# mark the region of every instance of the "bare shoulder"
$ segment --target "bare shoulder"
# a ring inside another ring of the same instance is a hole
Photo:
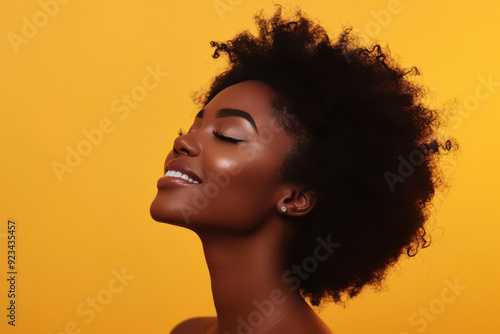
[[[176,326],[174,328],[169,334],[205,334],[209,329],[213,327],[217,320],[217,317],[194,317],[188,319],[181,322]]]

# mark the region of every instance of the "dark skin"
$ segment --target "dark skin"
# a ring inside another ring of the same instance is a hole
[[[297,291],[293,291],[281,278],[286,269],[283,261],[293,231],[286,217],[305,215],[315,206],[316,198],[311,190],[292,184],[270,184],[273,174],[293,145],[293,140],[276,122],[271,103],[274,92],[269,86],[257,81],[245,81],[227,88],[214,97],[197,116],[188,133],[175,139],[173,148],[166,158],[166,167],[171,160],[182,161],[201,178],[201,184],[187,183],[158,189],[158,193],[151,206],[151,215],[156,220],[191,229],[200,237],[211,278],[212,291],[217,317],[203,317],[188,319],[177,326],[171,333],[176,334],[218,334],[247,332],[241,328],[241,319],[251,326],[252,333],[333,333]],[[270,311],[260,318],[249,319],[252,314],[263,313],[256,307],[255,302],[267,305]],[[217,117],[217,113],[224,108],[244,111],[247,115],[240,112],[226,112],[226,117]],[[222,135],[243,141],[235,142],[214,135],[213,130],[219,131]],[[228,176],[226,184],[217,183],[217,175]],[[193,202],[194,197],[202,197],[207,201]],[[283,205],[288,209],[285,213],[280,209]]]

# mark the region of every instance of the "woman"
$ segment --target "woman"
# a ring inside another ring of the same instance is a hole
[[[279,8],[271,18],[256,15],[259,32],[258,37],[244,31],[225,43],[213,42],[215,59],[222,53],[229,57],[229,69],[216,77],[208,91],[200,96],[201,108],[187,134],[181,130],[164,165],[165,176],[158,180],[158,193],[151,206],[151,215],[155,220],[185,227],[195,232],[201,239],[211,279],[212,290],[217,316],[191,318],[179,324],[171,333],[177,334],[188,333],[332,333],[307,302],[317,308],[329,301],[341,303],[356,295],[366,286],[380,284],[388,268],[404,253],[413,256],[419,248],[428,246],[424,225],[429,216],[428,207],[439,184],[439,174],[436,163],[441,147],[449,152],[455,143],[448,139],[444,145],[434,137],[440,124],[436,112],[425,107],[421,102],[424,90],[407,79],[409,73],[389,58],[389,54],[377,45],[371,49],[356,46],[349,28],[345,29],[333,44],[325,31],[299,11],[294,19],[284,19]]]

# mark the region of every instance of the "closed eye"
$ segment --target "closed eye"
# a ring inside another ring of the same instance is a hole
[[[220,131],[216,130],[213,130],[213,134],[218,138],[224,141],[227,141],[232,143],[236,143],[244,141],[245,140],[241,140],[223,135]],[[184,132],[182,128],[181,127],[178,131],[178,135],[181,136],[182,136],[188,133]]]
[[[232,143],[236,143],[244,141],[245,140],[241,140],[230,137],[228,137],[224,135],[220,132],[217,130],[213,130],[213,134],[218,138],[222,140],[227,141]]]

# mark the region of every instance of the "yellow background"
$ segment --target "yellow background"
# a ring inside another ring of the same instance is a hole
[[[148,208],[156,193],[156,182],[162,173],[162,165],[179,127],[187,128],[196,110],[190,94],[206,85],[225,63],[211,59],[210,40],[225,40],[244,28],[255,31],[252,16],[261,8],[272,14],[272,1],[157,1],[67,1],[44,23],[41,4],[36,1],[19,0],[0,3],[0,136],[1,140],[0,255],[0,329],[2,333],[70,333],[73,322],[82,333],[168,333],[176,323],[193,316],[214,315],[208,272],[198,237],[188,230],[152,221]],[[433,245],[413,259],[400,262],[386,282],[386,289],[379,294],[370,290],[352,301],[345,309],[332,304],[319,314],[336,333],[496,333],[500,332],[499,243],[499,148],[500,66],[498,61],[499,5],[496,1],[457,1],[405,0],[333,1],[312,0],[280,2],[284,5],[298,5],[335,35],[345,24],[388,45],[405,67],[418,66],[424,83],[434,92],[429,101],[438,106],[455,100],[462,110],[451,133],[461,142],[461,151],[450,193],[436,201],[436,213],[432,219]],[[16,328],[7,325],[7,219],[14,219],[17,225],[18,279]],[[82,131],[96,129],[105,118],[114,126],[80,163],[59,181],[53,169],[53,162],[65,163],[68,146],[74,149],[86,138]],[[170,73],[125,117],[113,111],[112,103],[142,84],[148,67]],[[78,314],[77,309],[99,294],[109,303],[88,322],[90,316]],[[9,39],[10,33],[21,36],[25,18],[32,23],[35,15],[39,30],[15,48]],[[454,280],[464,287],[452,302],[443,302],[442,291]],[[112,270],[132,275],[120,291]],[[433,317],[417,324],[410,319],[429,307]],[[213,4],[226,3],[226,12],[218,13]],[[480,78],[498,83],[489,87],[482,86]]]

